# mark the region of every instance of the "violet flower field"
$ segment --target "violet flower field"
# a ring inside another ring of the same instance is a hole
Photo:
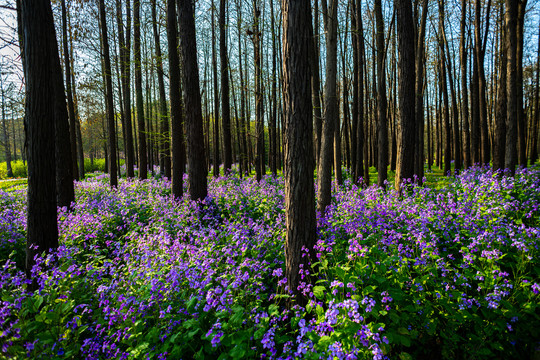
[[[33,272],[39,279],[39,292],[27,293],[24,273],[26,189],[0,191],[0,359],[22,358],[49,359],[512,359],[538,358],[540,351],[540,169],[520,169],[514,178],[501,176],[484,169],[472,168],[437,188],[415,186],[404,196],[372,186],[361,189],[348,181],[340,188],[334,185],[333,199],[326,215],[318,219],[317,263],[302,272],[313,275],[317,282],[302,284],[302,291],[311,299],[305,308],[297,305],[288,310],[289,292],[284,286],[284,187],[282,178],[265,177],[259,184],[253,178],[223,177],[209,181],[209,196],[201,205],[188,200],[187,196],[177,202],[170,197],[170,184],[167,180],[121,181],[117,189],[110,190],[105,174],[76,183],[76,203],[72,212],[59,211],[60,249],[39,258]]]

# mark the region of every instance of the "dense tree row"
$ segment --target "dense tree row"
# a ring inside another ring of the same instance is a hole
[[[272,175],[284,168],[287,198],[287,267],[290,288],[294,289],[303,245],[310,251],[315,241],[315,211],[324,212],[331,200],[332,172],[339,184],[343,181],[342,165],[350,169],[355,182],[369,184],[369,166],[378,169],[377,184],[385,188],[389,170],[395,172],[395,187],[399,189],[404,179],[422,175],[436,163],[447,174],[478,164],[514,172],[517,165],[525,166],[537,160],[539,116],[538,54],[525,52],[525,45],[538,35],[538,24],[532,24],[535,3],[525,1],[393,1],[286,0],[281,3],[260,0],[227,2],[178,0],[157,1],[99,0],[98,6],[62,0],[59,8],[51,8],[49,1],[22,1],[18,5],[20,41],[26,84],[26,119],[28,130],[29,199],[34,194],[46,195],[32,179],[43,170],[34,149],[55,148],[54,155],[46,164],[56,163],[56,204],[69,207],[74,198],[72,180],[84,176],[83,122],[91,120],[89,109],[101,106],[101,147],[106,157],[112,187],[122,173],[119,158],[125,158],[125,176],[146,179],[158,164],[161,175],[172,179],[173,196],[182,196],[183,173],[187,170],[190,199],[205,199],[208,170],[219,177],[221,164],[228,175],[237,163],[239,177],[254,171],[259,181],[269,168]],[[54,143],[40,143],[34,132],[44,123],[34,119],[38,111],[50,112]],[[61,70],[54,30],[53,9],[59,13],[63,66]],[[40,82],[46,78],[35,57],[42,57],[51,71],[46,97]],[[45,29],[34,29],[34,11],[51,20]],[[99,104],[82,109],[85,103],[77,100],[77,91],[87,98],[97,94]],[[3,114],[4,143],[9,144],[6,118]],[[79,57],[88,60],[84,65],[75,63],[74,46]],[[42,244],[29,230],[29,244]],[[313,170],[317,169],[316,205],[313,182]],[[29,208],[29,225],[32,215],[46,210]],[[48,109],[34,108],[47,100]],[[6,146],[6,159],[10,160],[10,146]]]

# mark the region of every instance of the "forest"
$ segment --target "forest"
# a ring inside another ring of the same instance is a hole
[[[0,358],[137,359],[537,359],[540,355],[540,170],[538,150],[540,119],[540,2],[521,0],[0,0]]]

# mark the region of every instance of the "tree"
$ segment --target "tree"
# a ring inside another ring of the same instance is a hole
[[[75,110],[71,86],[71,67],[70,54],[68,46],[67,25],[67,13],[65,0],[61,0],[62,20],[62,33],[63,43],[64,59],[65,79],[69,120],[69,129],[71,150],[73,167],[72,172],[74,180],[79,180],[78,170],[76,157],[77,151]]]
[[[228,61],[226,39],[226,6],[227,2],[224,0],[220,0],[219,28],[220,30],[220,54],[221,76],[222,117],[224,149],[224,169],[226,174],[230,172],[232,165],[232,155],[231,132],[230,106],[229,85]]]
[[[219,158],[219,137],[219,90],[218,86],[217,63],[216,57],[215,38],[215,10],[214,1],[212,0],[211,7],[212,15],[212,56],[213,78],[214,111],[214,133],[213,160],[214,164],[213,169],[213,173],[214,177],[219,177],[219,167],[220,163]]]
[[[51,6],[49,0],[20,0],[20,23],[22,42],[25,79],[26,83],[26,104],[25,119],[28,142],[28,169],[26,275],[30,279],[36,255],[58,248],[57,208],[55,190],[55,164],[56,160],[55,145],[55,125],[59,120],[67,122],[67,112],[64,94],[57,90],[59,83],[63,88],[61,71]],[[63,112],[60,107],[63,102]]]
[[[395,185],[396,189],[400,189],[403,179],[412,178],[414,174],[414,156],[410,156],[415,152],[415,101],[417,96],[422,96],[416,94],[415,89],[416,79],[415,75],[414,32],[412,12],[412,3],[408,0],[395,0],[397,19],[398,49],[399,56],[398,65],[399,118],[400,124],[398,154],[395,181]]]
[[[326,0],[322,0],[323,8],[323,20],[326,33],[326,69],[325,102],[319,164],[317,174],[318,189],[317,200],[317,211],[323,215],[331,200],[331,184],[334,132],[334,128],[338,114],[338,106],[336,90],[337,78],[337,0],[330,0],[329,5]]]
[[[110,185],[112,187],[117,186],[117,174],[116,151],[116,131],[114,117],[113,90],[112,83],[112,77],[107,30],[105,7],[104,0],[99,0],[99,8],[103,53],[103,58],[104,74],[106,89],[105,93],[106,97],[106,109],[108,133],[108,145]]]
[[[376,39],[377,61],[377,114],[378,154],[378,162],[377,166],[378,174],[378,185],[385,188],[385,182],[387,179],[388,153],[388,134],[386,113],[387,109],[386,84],[386,72],[384,66],[385,53],[384,28],[381,0],[374,0],[374,9],[376,25]]]
[[[154,37],[156,57],[156,65],[159,93],[159,124],[160,128],[159,141],[159,155],[160,173],[166,177],[171,178],[170,138],[168,112],[165,91],[164,76],[159,34],[157,17],[156,0],[151,0],[152,11],[152,22]]]
[[[313,247],[316,241],[316,224],[313,173],[312,107],[310,82],[311,74],[309,59],[310,48],[312,44],[311,15],[309,0],[285,0],[283,10],[284,21],[283,26],[283,66],[285,133],[284,149],[285,153],[285,200],[286,222],[286,238],[285,253],[287,285],[290,291],[297,295],[297,299],[301,304],[306,302],[305,298],[301,296],[298,287],[301,280],[300,269],[309,269],[309,261],[315,259]],[[303,256],[306,249],[309,256]]]
[[[179,11],[180,45],[182,57],[182,71],[184,87],[184,91],[185,121],[187,133],[188,175],[189,184],[188,189],[192,200],[202,200],[206,198],[207,194],[207,172],[205,156],[201,101],[199,82],[199,73],[197,59],[197,49],[196,44],[194,11],[191,0],[179,0]]]
[[[172,137],[172,193],[174,197],[181,198],[183,194],[184,142],[181,96],[180,87],[180,68],[178,52],[178,34],[176,16],[176,0],[167,0],[167,9],[166,13],[167,21],[167,33],[169,56],[169,76],[170,80],[169,93],[170,97]]]
[[[517,82],[517,30],[518,2],[513,0],[505,0],[506,12],[505,16],[506,30],[507,71],[507,96],[506,136],[505,163],[505,168],[509,169],[511,175],[515,175],[515,169],[517,162],[517,121],[518,117]]]
[[[505,162],[506,123],[507,109],[506,85],[507,79],[507,57],[505,33],[504,28],[500,38],[499,73],[497,99],[495,115],[494,128],[493,162],[493,170],[504,170]],[[501,15],[502,13],[503,4],[501,4]]]
[[[421,19],[416,41],[415,68],[416,73],[415,92],[415,126],[416,130],[415,139],[414,173],[418,176],[420,182],[422,181],[424,174],[424,165],[425,161],[424,148],[424,75],[425,62],[424,60],[425,54],[425,34],[428,9],[428,0],[423,0]]]
[[[4,148],[6,165],[7,175],[9,177],[14,177],[11,164],[12,159],[11,158],[10,144],[9,139],[7,127],[7,120],[5,112],[6,107],[5,102],[6,95],[4,89],[3,80],[1,71],[0,74],[1,109],[4,144],[3,142]]]
[[[261,57],[261,37],[262,35],[259,29],[260,10],[259,5],[259,0],[253,0],[253,26],[250,32],[254,46],[255,82],[255,105],[256,139],[256,155],[255,159],[256,175],[257,182],[262,179],[262,175],[266,173],[265,166],[265,152],[264,135],[263,102],[262,70]]]
[[[144,113],[144,108],[142,90],[142,80],[141,57],[140,10],[140,0],[134,0],[134,52],[135,74],[136,109],[137,109],[138,136],[139,150],[139,179],[147,179],[147,169],[148,163],[146,137],[146,127]]]
[[[128,178],[134,178],[134,155],[133,136],[131,114],[131,97],[130,76],[131,72],[130,61],[131,29],[131,13],[130,0],[126,0],[126,11],[127,15],[126,22],[126,32],[124,38],[124,29],[122,17],[122,0],[117,0],[117,12],[118,32],[120,52],[120,62],[121,80],[122,86],[124,123],[126,136],[125,135],[126,142],[125,146],[126,158],[126,174]]]
[[[478,108],[480,124],[480,134],[481,144],[480,148],[481,162],[483,164],[489,164],[490,160],[490,151],[488,129],[488,127],[486,93],[486,82],[484,65],[485,49],[486,39],[489,27],[489,20],[491,0],[488,0],[486,14],[485,31],[484,40],[482,40],[481,31],[481,21],[480,17],[481,13],[481,0],[476,0],[475,15],[475,54],[478,77]]]
[[[463,128],[463,136],[464,168],[466,169],[472,165],[469,123],[469,111],[467,79],[467,51],[465,35],[467,7],[467,0],[462,0],[461,3],[462,9],[460,25],[460,58],[461,74],[462,106],[461,105]]]

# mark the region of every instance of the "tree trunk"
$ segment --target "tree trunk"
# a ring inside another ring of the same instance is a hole
[[[255,157],[256,177],[257,181],[261,180],[262,176],[265,172],[265,152],[264,135],[263,102],[262,72],[261,55],[261,33],[259,29],[259,21],[260,15],[259,0],[253,0],[253,6],[254,22],[251,36],[254,46],[255,85],[255,104],[256,138],[256,152]]]
[[[517,131],[518,112],[517,67],[517,29],[518,7],[518,1],[510,0],[505,0],[506,12],[505,16],[506,28],[507,74],[507,105],[506,130],[505,168],[509,170],[512,177],[515,173],[515,169],[517,162]]]
[[[271,151],[270,154],[270,166],[273,177],[277,176],[277,160],[278,156],[277,141],[277,136],[278,136],[276,128],[277,116],[277,82],[276,78],[277,74],[277,54],[275,26],[274,9],[274,2],[271,2],[270,7],[272,42],[272,63],[271,96],[270,103],[272,107],[269,124],[270,144]]]
[[[451,150],[451,132],[449,116],[448,94],[446,76],[446,57],[444,43],[444,15],[445,13],[443,0],[439,0],[439,28],[438,37],[440,52],[440,58],[439,62],[440,70],[440,85],[442,89],[443,103],[444,133],[445,133],[444,150],[444,175],[449,176],[451,175],[451,161],[452,157]]]
[[[16,5],[20,6],[19,28],[24,39],[23,46],[23,62],[26,84],[26,100],[25,119],[27,140],[28,166],[27,221],[26,278],[31,279],[34,256],[58,247],[57,209],[55,189],[55,124],[60,121],[67,122],[68,120],[64,94],[59,92],[58,85],[63,89],[62,78],[52,12],[50,1],[22,0]],[[33,291],[38,287],[34,280]]]
[[[180,8],[179,15],[180,43],[182,58],[182,69],[184,88],[184,92],[185,120],[187,136],[188,172],[189,190],[191,200],[204,200],[207,195],[207,172],[206,168],[202,116],[201,101],[199,83],[199,72],[198,68],[194,11],[191,0],[179,0]]]
[[[540,31],[539,31],[538,40],[537,54],[536,69],[535,100],[534,117],[532,131],[531,158],[531,164],[534,164],[538,158],[538,128],[540,125],[540,69]],[[540,21],[539,23],[539,30],[540,30]]]
[[[424,148],[424,77],[425,60],[424,58],[425,52],[425,31],[427,19],[428,7],[428,0],[423,0],[422,7],[422,14],[420,24],[418,31],[416,48],[415,61],[416,78],[415,85],[415,117],[416,131],[414,168],[414,172],[418,177],[418,181],[421,182],[424,176],[424,165],[425,161]]]
[[[337,75],[337,25],[338,21],[337,16],[337,0],[330,0],[330,6],[327,5],[327,0],[322,0],[323,8],[323,17],[326,34],[326,70],[325,99],[324,116],[319,164],[317,174],[318,187],[317,202],[317,210],[322,216],[331,200],[332,160],[333,156],[334,128],[338,115],[338,108],[336,91]]]
[[[75,112],[73,99],[71,85],[71,69],[70,54],[68,45],[67,26],[67,12],[65,2],[65,0],[61,0],[62,20],[62,36],[63,40],[65,78],[67,99],[67,103],[69,119],[69,130],[73,169],[72,172],[74,180],[79,180],[77,161],[76,155],[77,153],[76,127]]]
[[[356,7],[356,17],[358,33],[357,34],[357,41],[354,46],[357,48],[358,56],[358,109],[356,135],[356,165],[355,182],[359,183],[361,178],[364,177],[364,184],[369,185],[369,169],[367,151],[368,153],[368,143],[364,138],[364,126],[366,126],[368,122],[368,118],[364,113],[364,95],[368,93],[364,91],[364,74],[365,58],[364,35],[361,8],[362,4],[361,0],[358,0]]]
[[[180,86],[180,69],[178,51],[178,40],[176,14],[176,0],[167,0],[167,9],[166,13],[167,21],[167,34],[169,57],[169,73],[170,83],[169,90],[171,113],[172,141],[172,193],[174,197],[178,199],[182,197],[183,193],[184,146],[183,121]]]
[[[487,165],[490,161],[490,150],[488,128],[486,93],[486,83],[484,67],[485,46],[483,43],[481,36],[481,21],[480,17],[481,13],[481,0],[476,0],[475,19],[475,54],[478,77],[478,109],[480,124],[480,147],[481,165]],[[491,1],[489,0],[488,3],[486,13],[486,32],[489,27],[489,12]]]
[[[9,139],[7,128],[7,119],[5,113],[5,95],[3,85],[3,80],[1,72],[0,74],[0,82],[1,98],[2,96],[1,102],[2,110],[1,108],[2,114],[2,122],[4,141],[4,147],[6,164],[7,176],[10,177],[14,177],[11,164],[12,158],[11,160],[11,155]]]
[[[130,64],[131,28],[131,11],[130,0],[126,0],[126,11],[127,15],[126,24],[126,32],[124,38],[124,29],[122,17],[122,0],[117,0],[117,13],[118,31],[120,51],[120,69],[122,80],[123,109],[125,130],[125,139],[126,175],[129,179],[134,177],[134,153],[133,136],[131,111]]]
[[[395,188],[399,190],[404,179],[411,179],[414,174],[414,156],[410,155],[415,153],[415,101],[418,96],[423,97],[420,95],[416,95],[415,87],[416,79],[415,75],[414,32],[412,9],[412,3],[408,0],[396,0],[398,45],[399,61],[398,65],[399,89],[399,120],[400,122],[398,158],[395,179]]]
[[[162,55],[160,45],[156,4],[156,0],[151,0],[151,6],[152,22],[154,37],[156,60],[156,68],[158,81],[159,99],[159,131],[158,140],[160,173],[170,179],[171,177],[171,165],[170,144],[169,121],[166,97],[165,91],[164,76],[162,60]]]
[[[248,131],[247,130],[247,124],[249,120],[246,121],[246,94],[243,73],[242,51],[241,32],[241,9],[240,2],[241,1],[237,0],[237,20],[238,42],[238,59],[239,65],[240,87],[240,121],[242,142],[242,146],[244,150],[242,159],[244,172],[247,174],[249,173],[249,165],[248,161],[249,157],[248,153],[249,153],[247,138]]]
[[[285,137],[284,147],[285,151],[285,192],[286,236],[285,253],[287,286],[296,296],[297,301],[300,305],[307,303],[307,296],[303,296],[299,287],[302,281],[301,269],[306,270],[310,268],[310,262],[315,260],[313,247],[316,241],[316,224],[313,177],[312,105],[311,100],[310,78],[312,74],[310,70],[309,55],[312,43],[310,0],[285,0],[283,12],[284,20],[283,48],[284,58],[284,93]],[[304,250],[307,249],[307,257]]]
[[[384,188],[387,177],[388,155],[388,142],[387,115],[386,79],[384,62],[385,56],[384,23],[383,21],[381,0],[374,0],[374,7],[376,26],[376,38],[377,60],[377,119],[378,151],[377,155],[378,185]]]
[[[497,100],[495,118],[494,140],[493,153],[493,170],[504,170],[505,166],[506,125],[507,107],[507,91],[506,87],[507,81],[507,54],[505,32],[504,27],[501,27],[502,31],[500,39],[500,45],[499,62],[500,69],[499,74],[497,94]],[[503,4],[501,4],[501,19],[503,15]]]
[[[315,7],[314,16],[314,20],[315,24],[314,27],[312,45],[310,48],[310,56],[309,54],[311,73],[311,91],[312,95],[315,130],[315,158],[316,166],[319,166],[320,156],[320,151],[322,136],[322,107],[320,95],[319,54],[318,38],[319,36],[319,25],[318,4],[319,0],[315,0],[314,3]]]
[[[142,90],[142,80],[141,57],[141,48],[140,43],[141,39],[140,28],[140,0],[134,0],[134,53],[135,75],[136,108],[137,112],[138,133],[139,153],[139,179],[143,180],[147,178],[147,169],[148,163],[146,133],[146,127],[144,113],[144,108]]]
[[[226,29],[227,25],[226,18],[226,8],[227,0],[220,0],[219,28],[220,30],[220,55],[221,77],[222,118],[224,149],[224,170],[226,175],[231,171],[232,163],[231,127],[230,110],[229,83],[228,66],[228,59],[226,43]]]
[[[213,126],[214,133],[213,156],[213,176],[218,177],[220,172],[219,167],[220,167],[219,154],[220,145],[219,126],[219,90],[218,85],[217,62],[216,50],[215,21],[215,9],[214,0],[211,1],[212,20],[212,56],[213,78],[213,89],[214,111],[214,128]]]
[[[517,74],[516,82],[517,92],[517,114],[518,136],[518,164],[523,167],[527,167],[526,144],[526,123],[523,99],[523,43],[524,41],[523,36],[525,11],[527,0],[516,0],[518,3],[517,30],[516,36],[517,40],[516,58]]]
[[[100,20],[102,41],[104,74],[106,90],[105,92],[106,114],[107,118],[108,140],[108,160],[110,180],[110,187],[116,187],[118,182],[117,177],[116,148],[116,139],[114,113],[112,78],[111,66],[109,48],[104,0],[99,0],[99,4]]]
[[[463,143],[464,165],[463,163],[465,169],[469,168],[472,164],[471,156],[471,152],[469,124],[469,110],[467,78],[467,52],[465,35],[467,7],[467,0],[462,0],[461,3],[462,9],[460,27],[460,54],[461,76],[462,106],[461,106],[463,129],[463,133],[464,145]]]

